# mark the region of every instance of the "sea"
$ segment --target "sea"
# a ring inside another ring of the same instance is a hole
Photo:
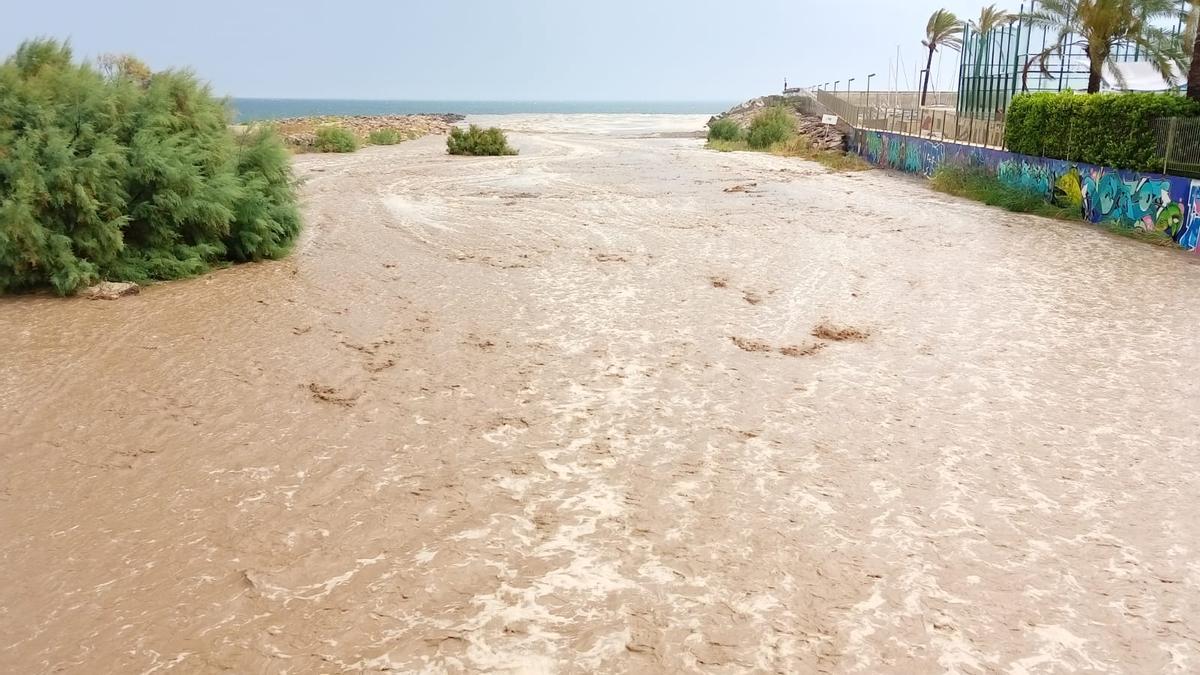
[[[456,113],[464,115],[554,114],[644,114],[713,115],[724,111],[735,105],[737,101],[478,101],[293,99],[231,98],[237,122],[247,122],[294,117],[329,115],[364,115]]]

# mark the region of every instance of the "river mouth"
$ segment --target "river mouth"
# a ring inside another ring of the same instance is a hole
[[[0,501],[4,590],[0,591],[0,670],[18,672],[590,671],[976,672],[1191,671],[1198,659],[1200,580],[1196,573],[1198,471],[1200,272],[1194,257],[1112,237],[1085,226],[1021,217],[940,195],[887,173],[833,174],[813,163],[761,154],[708,152],[696,138],[643,138],[695,130],[690,117],[507,118],[518,157],[448,158],[438,137],[353,153],[296,157],[307,231],[289,259],[229,268],[111,302],[29,296],[0,299]]]

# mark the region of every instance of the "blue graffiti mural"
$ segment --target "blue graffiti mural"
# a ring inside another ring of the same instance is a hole
[[[859,149],[861,154],[874,164],[907,172],[920,174],[929,177],[945,161],[943,149],[941,144],[898,135],[873,133],[867,134]]]
[[[1200,181],[1193,181],[1191,186],[1185,225],[1181,230],[1176,242],[1185,249],[1196,250],[1200,240]]]
[[[994,149],[920,138],[887,132],[863,131],[857,140],[857,151],[872,164],[928,177],[945,164],[985,168],[1006,184],[1042,194],[1050,201],[1075,204],[1089,221],[1165,233],[1184,249],[1195,250],[1200,239],[1200,182],[1173,176],[1123,171],[1055,159],[1037,158]]]

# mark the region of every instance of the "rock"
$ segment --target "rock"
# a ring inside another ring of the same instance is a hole
[[[83,296],[93,300],[101,299],[106,300],[114,300],[125,296],[139,294],[140,288],[137,284],[128,282],[111,282],[105,281],[88,288],[84,292]]]
[[[767,107],[781,105],[790,109],[796,119],[795,124],[797,133],[808,138],[815,149],[822,150],[844,150],[846,146],[846,136],[834,126],[824,124],[819,116],[806,112],[803,108],[808,99],[804,97],[775,95],[770,95],[749,100],[709,120],[709,125],[720,119],[730,119],[744,130],[748,129],[754,117]]]
[[[324,126],[338,126],[349,130],[364,141],[371,132],[389,129],[397,131],[404,139],[412,139],[431,134],[446,134],[456,123],[466,119],[462,114],[414,114],[410,115],[363,115],[303,117],[279,119],[271,122],[287,144],[303,148],[309,147],[314,143],[317,129]]]

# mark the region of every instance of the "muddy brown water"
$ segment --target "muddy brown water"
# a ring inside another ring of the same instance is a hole
[[[799,160],[704,151],[696,139],[638,137],[636,117],[604,130],[604,120],[539,119],[516,124],[517,158],[447,158],[438,137],[344,156],[298,156],[308,230],[293,257],[145,289],[141,295],[112,302],[29,297],[0,300],[0,519],[0,671],[17,673],[658,672],[1067,673],[1200,671],[1200,408],[1200,269],[1194,256],[1130,242],[1087,227],[1010,215],[931,192],[915,181],[878,172],[838,175]],[[824,340],[812,334],[823,323],[862,331],[866,339]]]

